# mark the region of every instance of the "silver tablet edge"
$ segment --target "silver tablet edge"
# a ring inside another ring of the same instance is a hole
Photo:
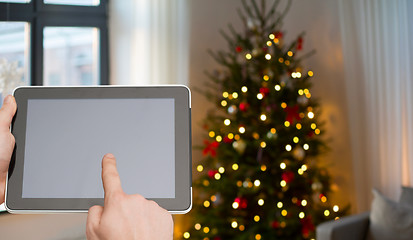
[[[140,85],[142,86],[136,85],[83,85],[75,86],[77,85],[71,86],[19,86],[14,89],[12,93],[13,97],[15,92],[15,91],[20,88],[37,88],[50,87],[57,88],[76,87],[80,87],[84,88],[93,87],[101,87],[105,88],[106,87],[170,87],[174,86],[177,87],[183,87],[187,89],[188,90],[189,100],[189,108],[191,108],[191,91],[188,86],[181,84],[162,84],[160,85]]]
[[[47,214],[66,213],[86,213],[89,211],[87,210],[15,210],[8,208],[7,204],[6,203],[6,198],[4,204],[4,205],[7,211],[8,212],[12,214]],[[193,204],[193,200],[192,196],[193,192],[192,191],[192,186],[190,189],[190,204],[188,208],[188,209],[183,210],[179,211],[168,211],[169,213],[174,214],[185,214],[189,212],[192,208]],[[6,187],[7,189],[7,184]]]

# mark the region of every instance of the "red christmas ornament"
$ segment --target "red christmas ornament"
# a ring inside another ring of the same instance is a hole
[[[290,171],[287,171],[282,174],[282,179],[287,183],[289,183],[293,181],[294,179],[294,173]]]
[[[244,112],[246,112],[249,106],[249,104],[247,103],[241,102],[239,105],[239,109]]]
[[[214,236],[214,240],[221,240],[221,237],[217,237],[219,236],[215,237]]]
[[[283,37],[283,33],[281,32],[277,32],[273,35],[275,35],[275,38],[279,39]]]
[[[233,141],[233,140],[229,138],[226,136],[225,136],[223,140],[225,144],[226,143],[232,143]]]
[[[298,120],[297,121],[301,120],[301,118],[299,114],[299,106],[297,105],[293,106],[295,107],[290,107],[288,106],[283,110],[287,113],[286,120],[287,121],[291,124],[292,124],[294,120]]]
[[[306,135],[310,138],[311,138],[316,134],[312,131],[311,131]]]
[[[234,199],[235,200],[233,201],[238,203],[240,208],[243,209],[247,208],[248,204],[247,205],[247,201],[246,199],[241,197],[238,197]]]
[[[271,227],[275,229],[277,229],[280,225],[278,221],[274,220],[271,224]]]
[[[219,145],[220,144],[216,141],[211,142],[211,144],[208,140],[204,140],[204,143],[205,147],[203,151],[203,156],[208,155],[209,152],[213,158],[214,157],[216,156],[216,150]]]
[[[235,51],[239,53],[242,52],[243,48],[242,50],[242,47],[238,46],[236,46],[235,50],[237,50]]]
[[[247,208],[247,200],[244,198],[242,198],[240,204],[240,208],[244,209]]]
[[[302,226],[301,230],[304,237],[308,237],[310,233],[314,231],[315,229],[315,227],[312,221],[311,215],[300,220]]]
[[[214,178],[215,174],[218,173],[218,170],[210,170],[208,171],[208,175],[210,178]]]
[[[299,52],[299,50],[302,50],[303,42],[303,38],[301,37],[300,36],[297,40],[297,46],[296,48]]]
[[[268,95],[270,91],[269,88],[265,87],[261,87],[263,88],[260,88],[259,92],[260,90],[260,92],[263,96],[267,96]]]

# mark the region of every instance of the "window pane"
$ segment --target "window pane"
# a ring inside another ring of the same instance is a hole
[[[0,0],[0,2],[13,3],[28,3],[32,0]]]
[[[0,89],[1,99],[6,95],[11,93],[15,87],[23,85],[29,85],[29,24],[24,22],[0,22]],[[0,103],[2,103],[2,99]]]
[[[44,30],[44,40],[43,44],[44,48],[44,63],[43,67],[44,81],[44,85],[56,86],[69,85],[99,85],[99,73],[98,69],[99,61],[99,56],[98,52],[99,46],[98,29],[90,27],[46,27]]]
[[[86,6],[96,6],[100,4],[100,0],[44,0],[44,3],[47,4],[52,4],[65,5],[69,5]]]

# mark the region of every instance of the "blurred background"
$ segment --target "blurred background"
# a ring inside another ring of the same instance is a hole
[[[371,188],[376,188],[389,198],[397,200],[401,192],[401,186],[411,186],[413,182],[413,132],[412,69],[410,65],[413,54],[413,17],[407,13],[413,12],[413,5],[410,1],[304,0],[294,0],[290,9],[283,22],[283,35],[287,43],[304,31],[303,49],[310,51],[314,49],[317,53],[303,60],[303,64],[314,72],[312,95],[319,99],[322,111],[319,119],[326,122],[325,131],[330,151],[324,155],[320,164],[328,168],[333,182],[331,201],[341,205],[351,204],[351,213],[358,213],[369,210],[372,199]],[[239,31],[243,27],[236,10],[241,7],[241,0],[128,0],[122,1],[96,0],[0,0],[0,83],[2,98],[18,85],[43,85],[52,86],[75,85],[108,85],[186,84],[191,88],[203,88],[205,83],[210,81],[205,72],[221,68],[208,54],[208,50],[225,50],[229,46],[218,31],[228,29],[229,22]],[[202,122],[206,117],[205,108],[213,108],[214,104],[196,91],[192,91],[193,145],[202,145],[204,133]],[[19,218],[19,224],[30,224],[37,218],[26,216],[9,216],[3,213],[0,217],[0,231],[11,238],[23,238],[25,233],[20,232],[13,236],[10,232],[11,218]],[[83,226],[83,216],[73,216],[73,222],[62,220],[56,222],[51,218],[43,218],[60,229]],[[177,235],[182,236],[185,219],[178,216],[175,220]],[[193,151],[193,167],[202,159],[202,151]],[[57,238],[40,230],[38,239]],[[80,233],[72,238],[82,238]],[[269,6],[273,1],[267,0]]]

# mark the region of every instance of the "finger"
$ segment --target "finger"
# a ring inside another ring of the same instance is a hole
[[[10,95],[9,95],[4,99],[3,104],[0,110],[0,128],[4,129],[4,128],[8,130],[12,121],[14,115],[16,111],[17,107],[14,97]]]
[[[116,159],[113,154],[108,153],[103,157],[102,162],[102,178],[103,186],[105,194],[105,200],[110,195],[114,193],[123,192],[121,185],[120,177],[119,176],[116,165]]]
[[[95,231],[98,229],[100,222],[101,217],[103,212],[103,207],[101,206],[95,205],[90,208],[88,212],[86,227],[86,232],[87,236],[91,237],[93,236]]]

